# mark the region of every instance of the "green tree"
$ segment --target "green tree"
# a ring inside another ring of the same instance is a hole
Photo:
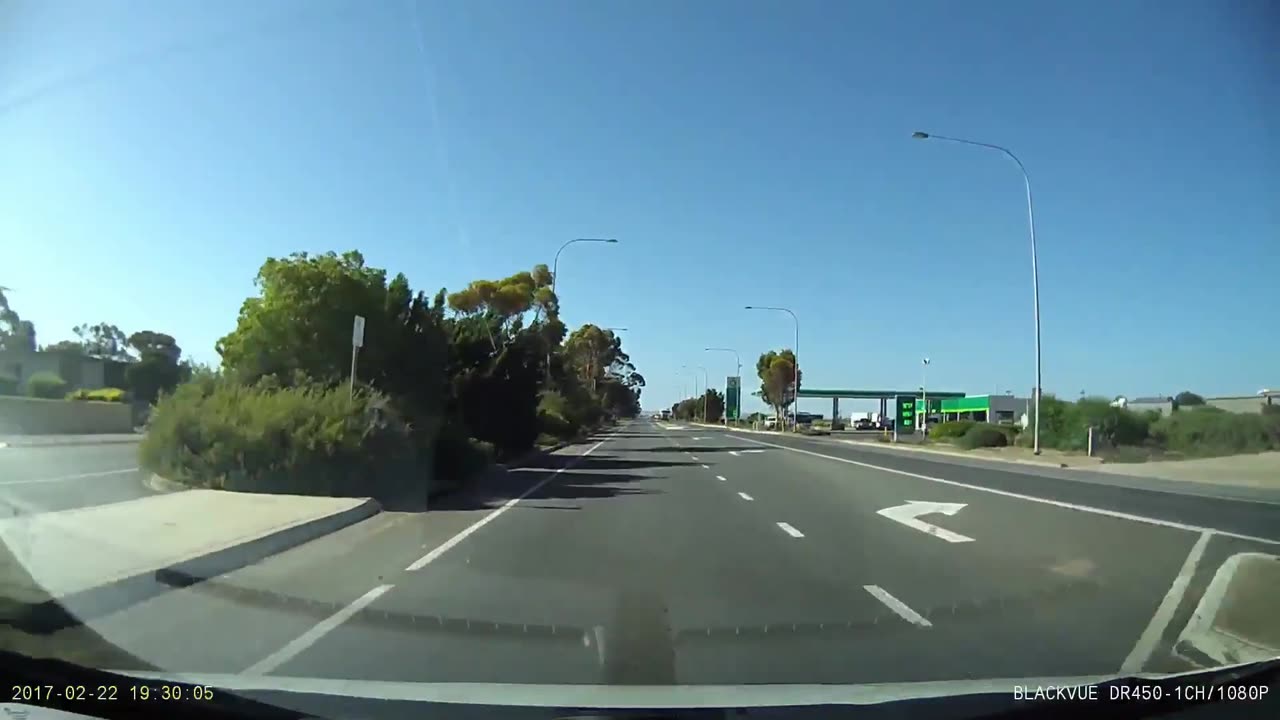
[[[359,251],[340,254],[331,252],[317,256],[299,252],[282,259],[269,258],[260,269],[255,282],[260,294],[243,302],[235,330],[216,342],[223,369],[235,381],[252,383],[266,376],[287,387],[306,377],[324,383],[344,382],[350,374],[352,327],[355,315],[366,317],[364,345],[359,351],[357,380],[383,391],[399,405],[400,412],[432,441],[439,426],[446,391],[445,366],[447,355],[442,292],[431,303],[421,291],[415,294],[402,274],[388,280],[386,270],[368,267]]]
[[[52,344],[43,346],[41,350],[47,352],[69,352],[81,354],[85,353],[84,347],[82,343],[78,341],[68,340],[63,340]]]
[[[127,339],[127,345],[135,350],[140,358],[150,354],[160,355],[171,359],[173,363],[177,364],[181,356],[181,349],[171,335],[148,330],[132,333]]]
[[[713,388],[707,390],[703,397],[699,399],[698,406],[698,410],[701,416],[705,418],[707,422],[714,423],[720,422],[723,417],[725,406],[725,399],[723,394],[719,391]]]
[[[115,325],[104,322],[94,324],[82,324],[75,327],[73,331],[79,339],[80,344],[87,356],[96,358],[123,361],[131,359],[128,352],[128,344],[127,339],[123,331]]]
[[[32,322],[22,320],[18,313],[10,307],[9,303],[4,293],[7,288],[0,287],[0,350],[18,350],[33,351],[37,348],[35,327]]]
[[[795,400],[796,361],[794,352],[790,349],[785,349],[779,352],[772,350],[762,354],[757,361],[757,374],[761,381],[760,397],[775,410],[775,416],[781,416],[784,412]],[[803,382],[803,371],[799,372],[799,379]]]
[[[550,287],[552,275],[545,265],[538,265],[531,271],[522,271],[498,280],[475,280],[462,290],[449,295],[447,299],[449,308],[465,316],[488,318],[496,327],[486,323],[485,327],[493,350],[498,351],[498,338],[513,335],[511,331],[521,329],[526,314],[532,312],[534,324],[545,316],[548,321],[538,326],[546,331],[540,334],[544,340],[559,339],[556,335],[562,336],[564,326],[558,322],[558,303]]]
[[[1200,406],[1206,404],[1205,398],[1195,393],[1188,391],[1184,391],[1177,394],[1174,398],[1174,407],[1181,407]]]

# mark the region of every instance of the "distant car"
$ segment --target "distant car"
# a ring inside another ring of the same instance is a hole
[[[890,418],[886,418],[880,420],[878,424],[879,429],[884,430],[890,430],[894,429],[894,420]]]
[[[859,418],[854,423],[854,429],[861,431],[872,430],[876,429],[876,424],[868,418]]]
[[[776,416],[767,416],[764,421],[764,425],[765,429],[773,429],[777,427],[777,420],[778,420]]]

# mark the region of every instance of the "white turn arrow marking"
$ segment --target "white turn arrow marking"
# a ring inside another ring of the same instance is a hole
[[[952,543],[971,542],[974,539],[919,520],[919,516],[937,513],[953,516],[967,505],[962,503],[944,503],[917,501],[909,501],[905,504],[876,511],[878,514],[912,528]]]

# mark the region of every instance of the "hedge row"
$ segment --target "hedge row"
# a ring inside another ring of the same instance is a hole
[[[281,388],[265,383],[246,385],[211,380],[184,384],[158,402],[151,414],[148,431],[139,445],[140,462],[148,470],[187,484],[225,490],[327,496],[371,496],[384,500],[423,498],[431,477],[434,434],[412,429],[391,411],[383,395],[359,391],[353,399],[346,388],[315,385]]]
[[[1129,456],[1132,449],[1192,457],[1204,457],[1274,450],[1280,450],[1280,407],[1261,413],[1232,413],[1206,406],[1184,408],[1167,415],[1151,412],[1139,413],[1111,405],[1104,399],[1088,398],[1072,403],[1048,396],[1041,399],[1041,447],[1070,451],[1083,451],[1088,447],[1090,427],[1094,428],[1095,447]],[[1029,448],[1033,443],[1033,432],[1022,432],[1019,426],[960,420],[941,423],[930,427],[929,435],[933,440],[953,441],[964,447],[988,447],[1014,444]]]

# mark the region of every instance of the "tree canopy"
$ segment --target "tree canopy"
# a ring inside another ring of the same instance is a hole
[[[760,397],[775,410],[775,414],[780,414],[795,401],[796,358],[792,349],[784,349],[780,351],[769,351],[760,355],[756,365],[757,374],[761,381]],[[803,370],[799,374],[799,380],[803,383]]]

